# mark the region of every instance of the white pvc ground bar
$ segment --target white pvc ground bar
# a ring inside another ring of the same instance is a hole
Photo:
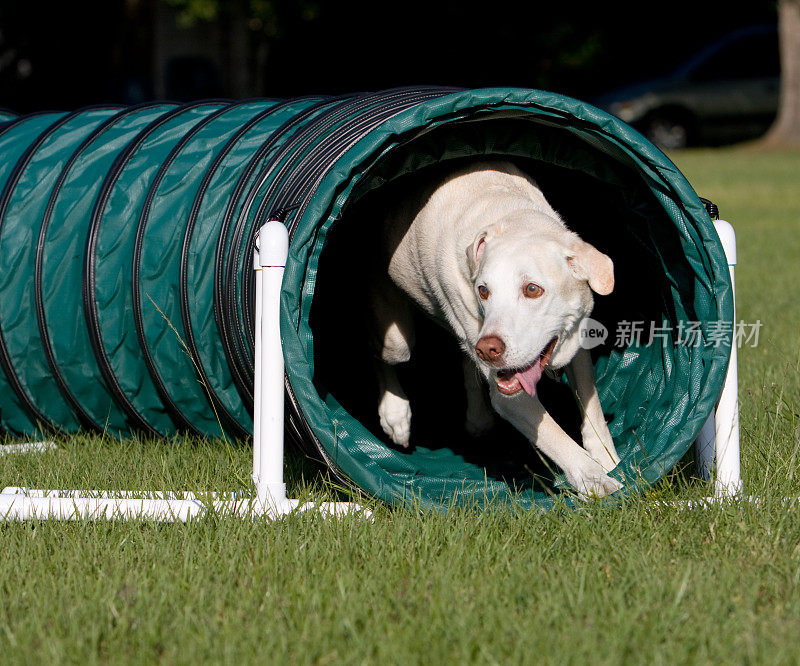
[[[43,441],[41,442],[26,442],[3,445],[0,445],[0,456],[12,454],[29,453],[42,453],[49,450],[54,450],[58,448],[54,441]]]

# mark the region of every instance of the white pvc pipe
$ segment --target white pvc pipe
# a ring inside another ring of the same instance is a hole
[[[700,432],[696,441],[696,447],[698,470],[704,479],[715,477],[715,493],[717,497],[729,497],[740,494],[743,486],[741,478],[740,461],[740,438],[739,425],[737,347],[735,298],[735,267],[737,263],[736,238],[732,225],[723,220],[716,220],[714,224],[724,250],[729,268],[734,304],[734,312],[731,330],[731,354],[721,396],[715,410],[709,417]]]
[[[262,346],[260,342],[262,335],[263,287],[262,275],[264,271],[260,265],[258,248],[259,242],[259,236],[257,235],[254,256],[255,291],[254,352],[254,389],[253,394],[254,398],[253,421],[253,464],[252,479],[257,488],[259,481],[258,477],[261,466],[261,453],[263,442],[261,431],[262,399],[262,390],[261,373],[259,369],[262,365]]]
[[[740,464],[740,437],[739,422],[737,348],[735,296],[735,267],[737,263],[736,240],[734,229],[729,223],[723,220],[716,220],[715,226],[725,251],[729,268],[734,304],[734,313],[733,317],[731,355],[722,393],[715,413],[715,447],[716,469],[715,494],[719,496],[731,496],[742,492],[742,484]]]
[[[280,296],[284,271],[288,254],[289,240],[287,227],[279,221],[269,221],[261,228],[258,234],[254,267],[256,271],[256,338],[254,368],[254,458],[253,479],[256,489],[256,497],[260,503],[278,507],[287,501],[283,472],[284,458],[284,364],[280,332]]]
[[[36,498],[58,497],[63,498],[99,498],[112,499],[116,498],[131,499],[185,500],[200,501],[206,500],[221,501],[234,501],[242,498],[233,492],[221,493],[212,492],[204,493],[198,493],[190,491],[168,491],[130,490],[126,491],[92,490],[81,491],[77,490],[53,490],[35,489],[18,486],[10,486],[3,489],[2,495],[11,494],[25,495]]]
[[[0,497],[0,516],[5,520],[25,520],[33,518],[66,520],[87,519],[128,519],[135,518],[174,522],[178,521],[185,522],[205,512],[206,506],[197,500],[135,499],[116,497],[86,497],[82,496],[62,497],[50,495],[46,496],[29,496],[25,494],[4,493]]]
[[[42,441],[40,442],[26,442],[4,445],[0,445],[0,456],[11,454],[28,453],[36,452],[37,453],[41,453],[50,450],[54,450],[58,448],[54,441]]]
[[[205,515],[210,509],[215,515],[273,519],[295,512],[303,513],[313,511],[327,517],[340,517],[354,511],[369,519],[371,511],[353,503],[325,502],[300,504],[299,500],[286,499],[278,505],[269,502],[265,504],[249,497],[238,498],[230,496],[220,499],[210,493],[205,501],[192,493],[183,493],[184,499],[176,499],[173,493],[152,493],[153,497],[135,498],[130,496],[144,493],[137,491],[110,492],[106,491],[90,491],[83,493],[76,491],[41,490],[13,487],[6,487],[0,494],[0,520],[54,519],[61,520],[126,520],[135,519],[165,522],[185,522]]]

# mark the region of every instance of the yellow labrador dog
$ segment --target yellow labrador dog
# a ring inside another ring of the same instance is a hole
[[[580,347],[580,327],[593,308],[593,293],[609,294],[615,286],[611,259],[567,229],[533,180],[509,162],[481,162],[455,172],[387,212],[385,262],[370,284],[380,391],[379,412],[381,427],[396,445],[408,447],[412,410],[392,366],[409,360],[413,343],[412,307],[401,291],[454,334],[466,356],[464,372],[467,389],[467,430],[476,435],[491,427],[492,415],[482,397],[479,374],[489,383],[492,407],[565,472],[566,478],[581,496],[603,496],[619,489],[621,485],[607,474],[620,462],[601,409],[589,353]],[[543,407],[535,392],[545,367],[565,368],[583,414],[581,429],[583,448],[570,438]]]

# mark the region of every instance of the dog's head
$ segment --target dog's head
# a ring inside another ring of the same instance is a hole
[[[467,260],[482,326],[473,350],[479,362],[490,367],[501,393],[512,395],[524,390],[532,396],[545,366],[560,368],[570,362],[580,347],[579,326],[593,308],[593,292],[603,295],[611,293],[614,287],[613,264],[610,258],[571,232],[556,225],[544,225],[542,230],[498,224],[483,230],[467,249]]]

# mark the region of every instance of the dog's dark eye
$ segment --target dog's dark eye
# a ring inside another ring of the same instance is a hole
[[[478,291],[479,297],[483,300],[485,300],[489,298],[490,292],[488,288],[484,285],[479,285],[478,287]]]
[[[544,289],[540,286],[534,283],[527,283],[523,288],[523,293],[525,297],[534,299],[541,297],[544,293]]]

